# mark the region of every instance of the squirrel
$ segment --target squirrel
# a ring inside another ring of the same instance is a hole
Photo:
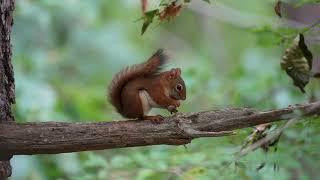
[[[133,65],[125,68],[116,74],[113,78],[108,88],[108,94],[110,103],[115,107],[118,113],[127,118],[132,118],[146,120],[150,120],[156,123],[163,121],[163,116],[159,115],[153,116],[148,116],[149,111],[153,108],[158,108],[167,109],[171,114],[178,112],[177,109],[180,105],[180,101],[186,99],[186,89],[185,84],[181,76],[181,68],[174,68],[168,71],[162,72],[163,66],[167,63],[169,58],[163,49],[158,49],[145,63]]]

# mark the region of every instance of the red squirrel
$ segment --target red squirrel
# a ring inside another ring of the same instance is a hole
[[[160,115],[152,116],[148,116],[149,111],[153,108],[160,108],[167,109],[170,113],[175,113],[180,105],[180,100],[186,100],[186,89],[185,84],[181,76],[181,72],[180,68],[174,68],[168,71],[161,72],[164,66],[168,61],[168,56],[163,49],[160,49],[152,55],[146,62],[130,66],[123,69],[114,76],[109,86],[109,101],[121,115],[127,118],[136,118],[146,120],[150,120],[157,123],[162,121],[163,117]]]

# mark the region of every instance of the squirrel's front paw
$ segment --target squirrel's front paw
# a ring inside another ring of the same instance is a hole
[[[170,113],[172,114],[173,113],[177,113],[178,111],[176,108],[178,107],[171,105],[169,106],[167,107],[169,108],[167,108]]]
[[[176,108],[180,106],[180,101],[179,100],[175,100],[172,104],[171,106],[174,106]]]
[[[173,100],[172,104],[167,107],[168,111],[172,114],[172,113],[176,113],[179,111],[177,109],[180,105],[180,101],[178,100],[174,101]]]

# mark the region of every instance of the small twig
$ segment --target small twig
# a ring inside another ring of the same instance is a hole
[[[253,151],[266,144],[270,142],[279,137],[284,130],[285,129],[294,124],[299,120],[297,118],[293,118],[286,122],[287,123],[283,126],[274,130],[274,132],[269,134],[265,137],[256,142],[249,146],[241,150],[237,155],[237,159],[238,159],[243,156],[247,155],[248,153]]]
[[[295,117],[286,122],[282,127],[278,128],[272,133],[269,134],[265,137],[256,142],[249,146],[243,149],[237,154],[238,156],[237,158],[244,156],[250,152],[255,150],[260,147],[278,138],[285,129],[294,124],[298,121],[301,116],[301,114],[296,112],[294,115]],[[320,112],[320,102],[317,102],[313,104],[313,106],[306,110],[305,115],[314,114],[319,114]]]
[[[312,29],[320,24],[320,19],[315,22],[315,23],[301,31],[300,34],[302,34]]]

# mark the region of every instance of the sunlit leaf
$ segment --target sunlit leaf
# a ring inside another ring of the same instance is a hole
[[[143,23],[141,31],[141,35],[145,34],[144,33],[152,22],[153,22],[154,18],[159,12],[159,10],[157,9],[153,10],[152,10],[145,13],[143,18],[142,18],[144,22]]]

